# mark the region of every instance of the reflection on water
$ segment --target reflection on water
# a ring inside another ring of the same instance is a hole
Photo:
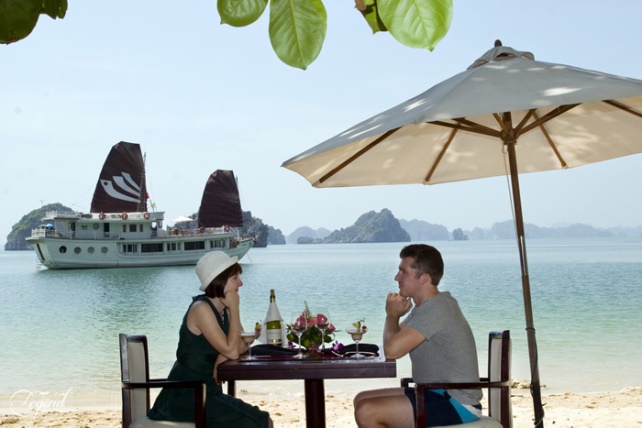
[[[36,270],[33,252],[0,252],[0,332],[3,342],[0,348],[1,395],[24,389],[40,391],[120,390],[118,333],[145,334],[149,337],[152,377],[164,377],[173,363],[180,323],[192,296],[198,294],[199,283],[192,267],[108,269],[62,271]],[[641,322],[639,274],[642,270],[642,247],[639,242],[601,241],[530,241],[528,251],[535,323],[537,330],[542,382],[551,388],[591,391],[642,385],[642,340],[637,329]],[[341,245],[279,246],[252,250],[243,262],[241,309],[243,325],[250,327],[265,316],[271,287],[276,290],[277,302],[283,315],[303,308],[304,303],[329,307],[333,323],[342,331],[354,321],[365,317],[373,342],[380,342],[385,313],[383,305],[387,292],[396,290],[395,276],[401,244],[345,244]],[[519,263],[514,241],[436,242],[445,257],[446,269],[440,289],[452,291],[467,315],[477,338],[481,365],[485,364],[487,331],[507,328],[513,330],[513,372],[515,379],[528,379],[528,364]],[[348,335],[340,331],[335,338],[344,343],[351,342]]]

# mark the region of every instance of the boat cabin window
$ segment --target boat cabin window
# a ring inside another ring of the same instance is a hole
[[[180,243],[167,243],[167,251],[180,251],[181,248]]]
[[[138,252],[138,248],[137,244],[122,244],[122,251],[125,253],[136,253]]]
[[[159,252],[163,252],[163,245],[162,243],[158,243],[148,244],[142,243],[144,244],[141,244],[141,253]]]
[[[210,241],[210,247],[213,248],[223,248],[224,244],[224,241],[222,240],[217,240],[213,241]]]
[[[185,242],[185,250],[201,250],[205,249],[205,241],[197,241],[193,242]]]

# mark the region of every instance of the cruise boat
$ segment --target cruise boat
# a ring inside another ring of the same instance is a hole
[[[112,147],[99,178],[89,213],[52,211],[45,214],[42,226],[32,230],[31,236],[25,239],[32,244],[40,263],[50,269],[104,268],[193,265],[206,253],[212,251],[222,251],[240,259],[251,249],[253,238],[241,238],[237,228],[243,227],[243,217],[236,179],[232,170],[218,170],[211,174],[206,183],[195,228],[164,228],[164,212],[148,209],[144,161],[139,144],[121,142]]]

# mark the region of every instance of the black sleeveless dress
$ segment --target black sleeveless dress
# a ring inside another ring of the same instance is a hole
[[[202,334],[198,336],[193,334],[186,326],[188,308],[179,331],[179,342],[176,354],[177,358],[168,376],[168,380],[179,380],[183,381],[198,380],[206,383],[206,418],[208,427],[261,428],[267,427],[269,414],[236,398],[223,393],[221,386],[217,384],[213,377],[214,364],[219,354],[217,350],[210,345]],[[192,389],[174,389],[164,388],[159,395],[148,415],[149,419],[189,422],[194,421],[194,393]],[[224,313],[223,320],[210,300],[204,295],[200,295],[193,298],[191,305],[198,301],[204,301],[208,303],[213,311],[219,324],[226,335],[229,333],[229,322],[227,309]]]

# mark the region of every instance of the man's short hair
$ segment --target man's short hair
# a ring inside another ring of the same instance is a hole
[[[412,244],[403,248],[400,253],[400,258],[412,258],[415,262],[411,265],[417,272],[417,277],[421,276],[424,273],[428,273],[431,277],[433,285],[437,286],[443,276],[444,270],[444,265],[442,257],[439,251],[434,247],[424,244]]]

